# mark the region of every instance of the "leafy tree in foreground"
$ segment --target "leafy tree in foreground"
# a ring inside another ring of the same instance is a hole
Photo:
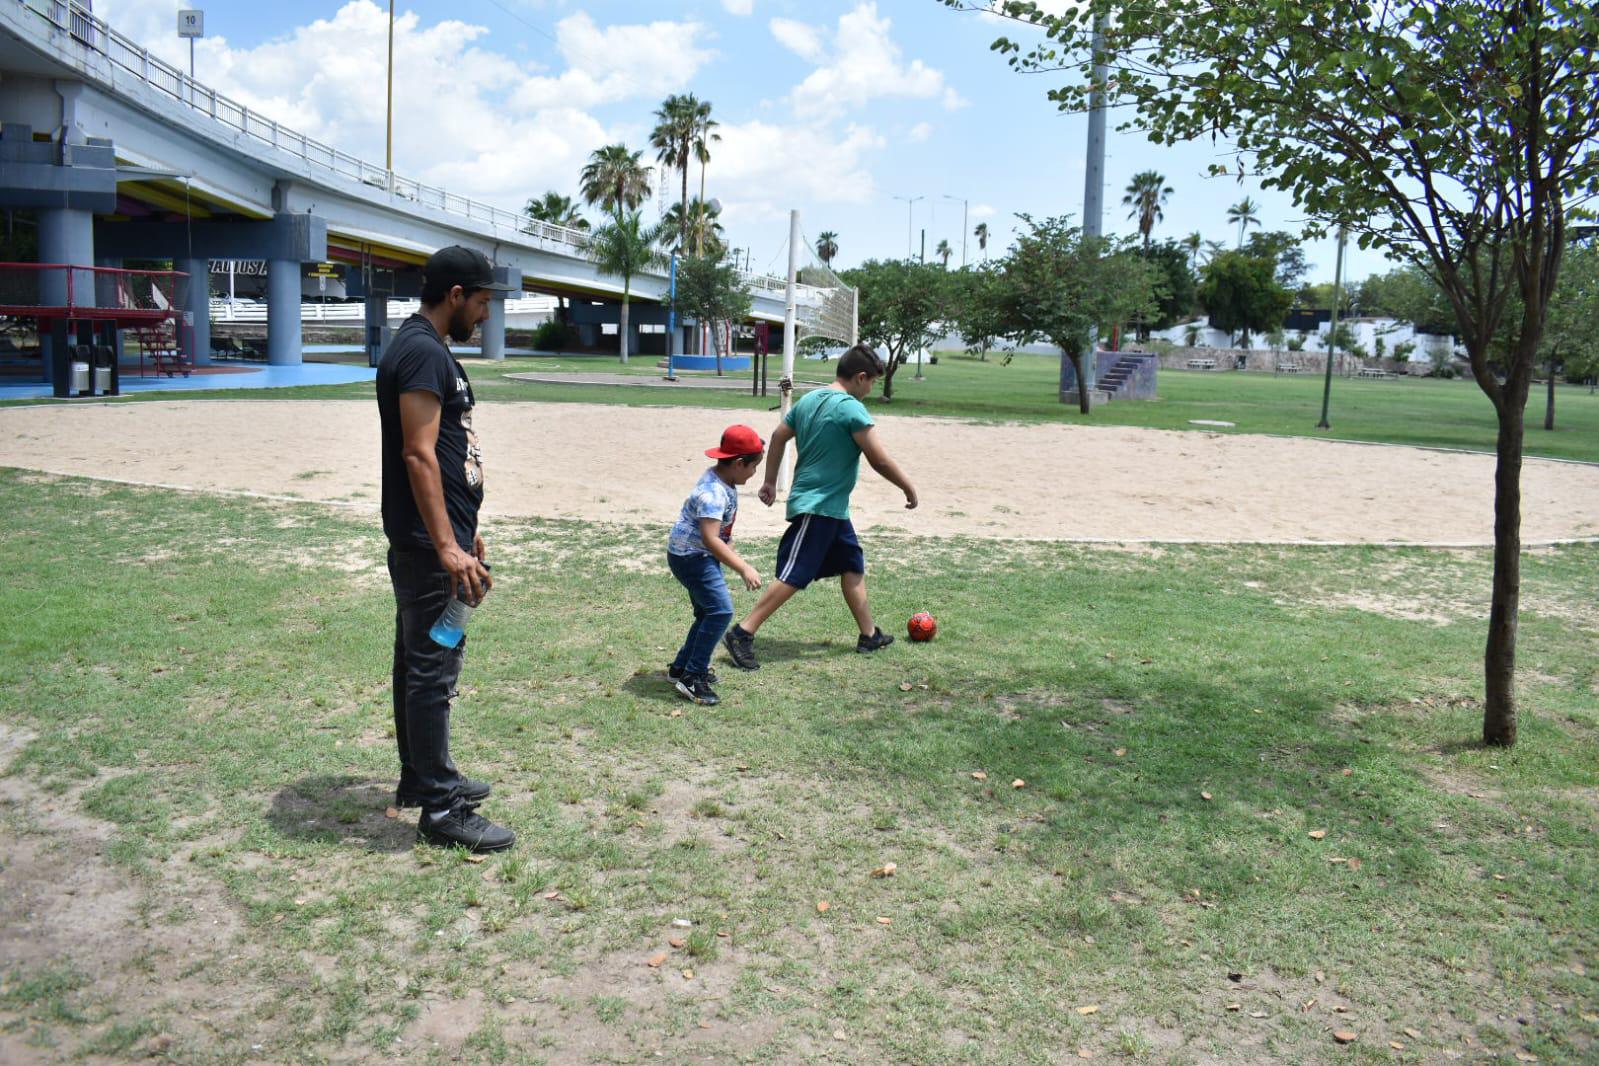
[[[658,227],[644,225],[639,211],[618,214],[591,234],[587,241],[585,250],[602,272],[620,277],[624,283],[620,313],[620,331],[619,344],[620,362],[627,364],[630,355],[629,315],[631,277],[661,264],[662,256],[654,248]]]
[[[1250,333],[1266,331],[1280,325],[1292,302],[1292,294],[1277,283],[1273,260],[1235,251],[1222,254],[1207,264],[1198,292],[1199,299],[1207,310],[1213,325],[1230,333],[1241,332],[1242,347],[1248,347]]]
[[[858,331],[861,342],[887,349],[889,354],[883,385],[883,399],[892,400],[894,375],[902,360],[929,344],[936,336],[935,324],[949,315],[949,272],[935,265],[905,260],[870,260],[842,274],[842,281],[858,290]]]
[[[1313,220],[1349,226],[1363,248],[1381,247],[1420,267],[1439,284],[1450,305],[1476,381],[1498,416],[1493,585],[1486,649],[1483,739],[1490,745],[1513,745],[1518,735],[1514,675],[1519,607],[1521,480],[1525,406],[1549,302],[1563,263],[1567,214],[1599,194],[1599,6],[1574,0],[1500,0],[1481,2],[1305,0],[1164,0],[1159,4],[1121,0],[1086,0],[1057,17],[1024,0],[975,5],[968,0],[942,0],[951,7],[983,7],[1043,30],[1046,38],[1027,52],[1004,38],[994,43],[1020,71],[1075,68],[1065,84],[1049,92],[1063,109],[1085,110],[1092,90],[1105,89],[1112,104],[1132,105],[1131,125],[1163,145],[1210,136],[1230,138],[1267,188],[1284,189]],[[1092,85],[1093,26],[1106,25],[1100,58],[1115,75],[1103,86]],[[1490,365],[1490,345],[1509,315],[1513,340],[1497,375]]]
[[[1037,221],[1026,215],[1018,215],[1026,227],[1004,263],[1008,326],[1005,331],[1024,343],[1041,338],[1059,347],[1074,369],[1079,385],[1084,381],[1083,362],[1097,329],[1154,314],[1159,272],[1129,244],[1087,236],[1060,216]],[[1080,412],[1090,413],[1091,393],[1078,387]]]
[[[679,262],[677,299],[680,310],[695,321],[713,326],[718,323],[730,322],[737,326],[748,318],[752,304],[752,298],[732,257],[724,249],[712,254],[686,257]],[[722,351],[718,345],[715,349],[716,369],[719,376],[722,372]]]

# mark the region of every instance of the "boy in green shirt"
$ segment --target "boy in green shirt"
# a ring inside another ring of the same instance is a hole
[[[735,666],[748,670],[759,669],[752,645],[756,631],[784,602],[817,578],[840,576],[842,594],[859,628],[856,652],[871,653],[894,642],[874,623],[866,595],[864,556],[850,520],[849,498],[856,482],[860,458],[863,454],[872,468],[904,492],[907,510],[919,505],[916,489],[879,442],[871,416],[861,402],[886,369],[875,352],[864,345],[855,345],[840,358],[834,383],[803,396],[790,410],[771,438],[766,476],[757,496],[769,507],[776,499],[776,480],[788,442],[793,439],[798,449],[797,465],[787,504],[788,528],[779,545],[775,575],[749,616],[729,629],[723,641]]]

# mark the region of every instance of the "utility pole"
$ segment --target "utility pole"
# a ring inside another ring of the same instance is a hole
[[[913,213],[913,206],[915,202],[925,198],[924,196],[909,197],[896,195],[892,198],[907,202],[907,260],[912,255]]]
[[[1330,429],[1329,415],[1330,391],[1334,358],[1337,350],[1338,311],[1341,300],[1341,282],[1347,232],[1347,227],[1340,225],[1337,249],[1333,295],[1333,304],[1330,314],[1330,326],[1324,384],[1324,393],[1321,417],[1316,428]]]
[[[391,192],[393,183],[393,64],[394,18],[394,0],[389,0],[388,43],[388,51],[386,141],[386,166]]]
[[[1085,237],[1098,239],[1102,234],[1105,140],[1106,81],[1108,74],[1102,47],[1107,18],[1101,15],[1096,18],[1092,39],[1092,78],[1085,164],[1085,183],[1082,233]],[[1098,340],[1096,327],[1092,336],[1087,358],[1083,360],[1083,372],[1076,384],[1081,397],[1091,404],[1091,397],[1097,382],[1097,360]],[[1065,392],[1065,378],[1071,363],[1063,355],[1061,365],[1061,392]]]
[[[965,268],[967,264],[968,203],[967,199],[944,194],[945,199],[957,200],[963,204],[961,257],[961,268]]]

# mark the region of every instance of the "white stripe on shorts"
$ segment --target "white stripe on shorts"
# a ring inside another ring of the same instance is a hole
[[[807,513],[803,518],[791,549],[790,558],[787,565],[779,575],[777,579],[785,582],[792,571],[801,549],[812,515]]]

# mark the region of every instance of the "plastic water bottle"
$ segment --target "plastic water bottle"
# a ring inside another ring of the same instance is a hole
[[[457,593],[452,595],[445,608],[430,628],[429,635],[434,642],[446,648],[452,649],[458,647],[462,641],[473,610]]]

